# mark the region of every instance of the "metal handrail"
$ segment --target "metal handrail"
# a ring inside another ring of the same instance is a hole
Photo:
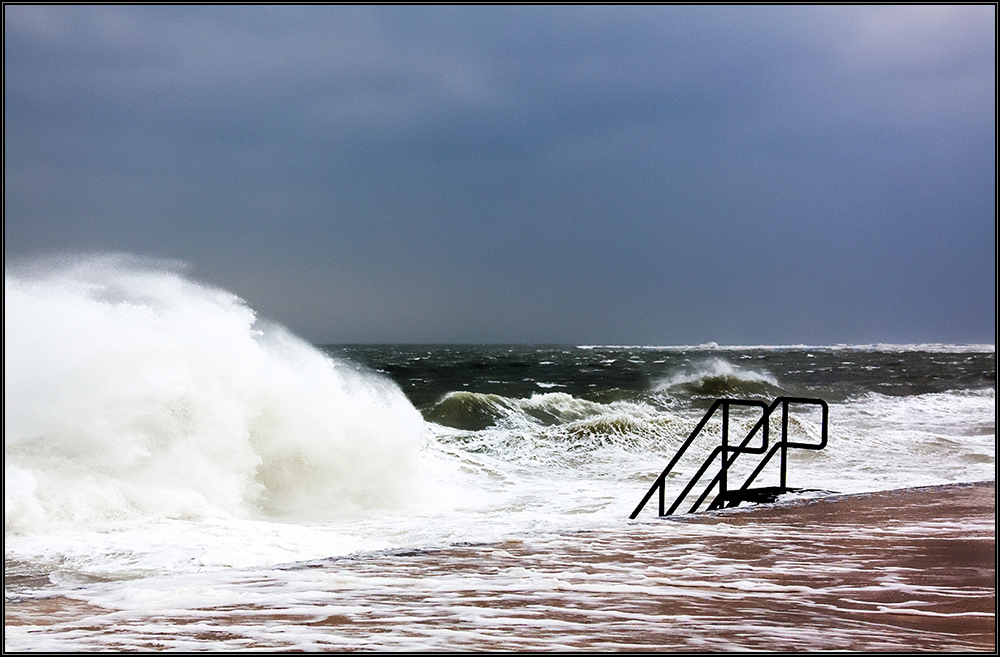
[[[659,491],[659,516],[672,514],[676,507],[677,501],[671,508],[670,512],[664,514],[665,502],[665,482],[666,478],[694,440],[719,408],[723,407],[723,439],[728,440],[728,413],[730,405],[758,406],[765,411],[761,418],[738,448],[730,449],[744,449],[749,441],[758,430],[763,426],[762,436],[764,440],[759,448],[750,448],[760,453],[766,452],[768,441],[768,429],[767,424],[764,420],[768,414],[767,405],[761,401],[726,399],[717,399],[711,406],[672,459],[655,481],[629,518],[634,520],[655,491]],[[689,488],[685,490],[684,496],[693,484],[689,484]],[[719,452],[715,451],[711,459]]]
[[[788,397],[782,397],[775,400],[772,406],[782,403],[782,421],[781,438],[760,462],[757,467],[744,482],[739,490],[748,490],[750,485],[763,470],[775,454],[781,450],[780,469],[779,490],[787,491],[787,448],[794,448],[820,451],[826,447],[828,440],[828,420],[829,408],[827,402],[821,399]],[[788,441],[788,404],[809,404],[818,405],[822,407],[821,438],[818,444]],[[725,491],[721,491],[719,495],[709,508],[710,511],[721,507]]]
[[[718,455],[723,454],[721,468],[689,511],[694,513],[718,483],[720,491],[709,506],[709,510],[720,508],[725,503],[728,490],[728,470],[741,453],[767,454],[738,490],[745,491],[777,452],[781,451],[780,482],[779,492],[786,492],[787,451],[788,447],[816,450],[822,449],[827,445],[828,431],[828,404],[821,399],[794,397],[778,397],[769,406],[761,401],[726,399],[716,400],[661,474],[657,478],[629,518],[635,520],[654,492],[659,491],[659,516],[672,515],[701,478]],[[722,438],[721,445],[713,450],[665,514],[665,479],[719,407],[723,407]],[[788,404],[813,404],[822,406],[821,440],[819,444],[788,441]],[[737,447],[730,446],[728,440],[729,407],[734,405],[757,406],[763,410],[761,417]],[[768,451],[768,434],[771,414],[782,405],[782,424],[781,439]],[[762,434],[761,446],[747,447],[758,431]]]

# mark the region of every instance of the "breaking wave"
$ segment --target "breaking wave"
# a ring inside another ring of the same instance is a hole
[[[543,463],[573,468],[592,457],[594,451],[603,449],[635,453],[660,452],[677,444],[692,428],[694,423],[648,404],[622,401],[604,404],[581,399],[565,393],[536,394],[524,399],[510,398],[499,395],[452,391],[425,413],[426,419],[453,430],[436,430],[440,441],[457,445],[466,452],[489,454],[504,461]]]
[[[769,373],[743,369],[722,359],[712,359],[694,367],[661,380],[655,386],[656,391],[685,399],[696,401],[711,401],[724,397],[769,400],[786,393],[774,376]]]
[[[112,526],[162,518],[243,517],[330,518],[403,504],[406,487],[415,472],[425,423],[395,384],[381,376],[339,363],[278,326],[263,322],[237,296],[186,279],[177,266],[116,255],[40,263],[5,272],[5,529],[18,532],[40,530],[49,525]]]

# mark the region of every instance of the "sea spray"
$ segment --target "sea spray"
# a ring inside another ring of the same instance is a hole
[[[768,400],[785,393],[774,376],[767,372],[743,368],[717,356],[685,367],[660,380],[653,388],[659,392],[679,395],[685,398],[702,401],[713,401],[718,398],[727,397],[761,399]]]
[[[5,271],[5,530],[23,533],[55,526],[114,527],[167,518],[190,519],[221,517],[321,519],[353,515],[368,509],[398,506],[417,466],[424,421],[395,384],[384,378],[335,361],[278,326],[263,322],[237,296],[188,280],[176,266],[114,255],[44,263]]]

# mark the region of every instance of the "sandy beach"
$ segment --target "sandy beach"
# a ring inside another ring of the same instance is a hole
[[[98,608],[66,597],[19,600],[5,604],[5,644],[12,650],[30,637],[32,646],[126,649],[269,649],[582,650],[995,650],[995,483],[986,482],[801,500],[780,505],[626,524],[617,532],[581,532],[564,535],[540,535],[492,544],[363,555],[292,565],[275,574],[260,574],[259,586],[286,590],[287,606],[224,605],[191,609],[150,609],[144,613]]]

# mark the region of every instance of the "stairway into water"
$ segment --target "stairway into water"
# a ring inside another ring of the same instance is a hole
[[[706,510],[715,510],[737,506],[743,502],[763,503],[775,501],[780,494],[800,490],[787,487],[788,449],[821,450],[827,445],[829,404],[821,399],[794,397],[779,397],[769,404],[762,401],[724,398],[716,400],[647,492],[629,518],[635,519],[654,494],[658,492],[658,516],[672,516],[715,463],[717,470],[688,513],[696,513],[712,492],[717,490]],[[720,409],[722,413],[721,422],[721,444],[712,451],[667,510],[665,504],[667,479],[690,447]],[[789,438],[789,409],[801,406],[818,406],[821,410],[820,441],[816,443],[794,441]],[[761,416],[738,444],[731,440],[730,431],[731,410],[734,407],[760,408]],[[738,488],[730,488],[729,479],[734,463],[743,454],[760,456],[758,464]],[[778,486],[753,487],[754,482],[775,455],[780,455]],[[772,416],[780,409],[780,439],[771,444],[769,436]],[[758,438],[760,444],[751,444]]]

